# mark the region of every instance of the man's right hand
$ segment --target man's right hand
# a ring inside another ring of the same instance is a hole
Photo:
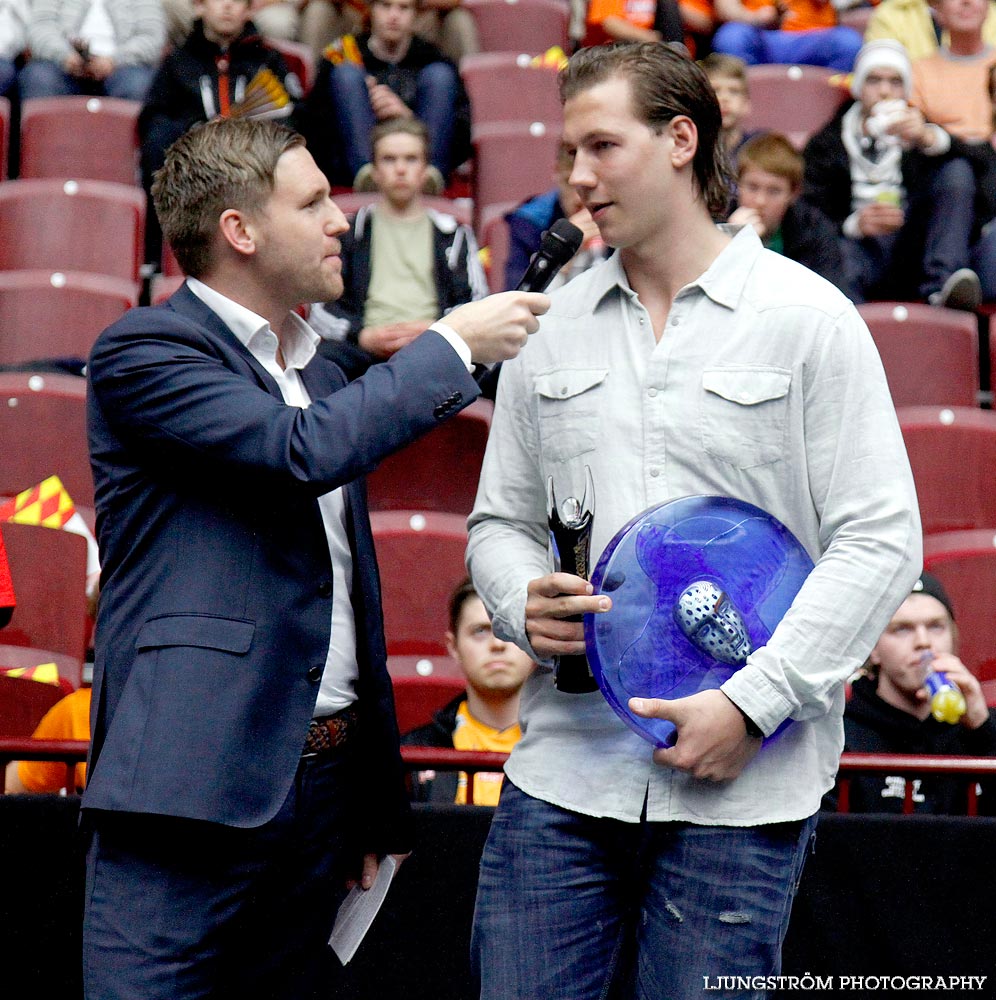
[[[539,325],[537,317],[546,313],[550,305],[550,297],[541,293],[512,291],[499,293],[459,306],[441,319],[462,338],[470,349],[473,360],[478,363],[487,364],[508,360],[516,356],[526,341],[528,335],[535,332]]]
[[[553,573],[533,580],[528,584],[525,614],[526,632],[533,650],[543,658],[564,655],[576,655],[585,653],[584,629],[583,622],[565,620],[588,613],[602,613],[611,609],[611,599],[603,595],[595,596],[591,584],[582,578],[568,573]]]

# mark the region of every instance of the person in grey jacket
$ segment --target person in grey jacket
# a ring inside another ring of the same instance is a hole
[[[160,0],[33,0],[26,38],[32,57],[21,71],[18,81],[22,99],[51,96],[89,94],[137,100],[144,98],[161,57],[165,40],[164,17]]]

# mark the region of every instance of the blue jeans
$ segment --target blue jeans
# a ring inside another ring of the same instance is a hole
[[[14,83],[17,75],[15,65],[12,60],[4,59],[0,59],[0,96],[8,96],[8,92]]]
[[[30,59],[19,73],[19,86],[22,99],[58,96],[91,94],[139,101],[143,101],[156,71],[156,67],[143,65],[126,65],[117,68],[101,82],[91,81],[78,78],[66,73],[58,63],[40,59]]]
[[[450,64],[441,62],[429,64],[419,72],[414,113],[427,127],[430,139],[430,162],[446,178],[455,165],[451,163],[454,114],[458,92],[458,80],[456,72]],[[364,68],[351,63],[342,63],[332,69],[329,83],[332,102],[337,111],[348,166],[353,176],[372,159],[370,132],[377,122],[370,104]]]
[[[996,221],[992,221],[984,230],[981,237],[972,249],[971,258],[971,265],[979,276],[982,289],[983,300],[989,302],[996,301]]]
[[[885,236],[842,240],[845,266],[856,303],[872,298],[926,298],[940,289],[946,279],[957,269],[978,263],[990,286],[996,284],[996,263],[973,259],[970,244],[974,216],[975,180],[972,168],[967,160],[954,158],[936,167],[927,189],[913,193],[902,230]],[[984,245],[977,257],[987,257]]]
[[[702,1000],[705,977],[768,975],[779,973],[781,948],[807,851],[815,835],[816,819],[757,827],[712,827],[681,823],[628,823],[573,813],[526,795],[506,779],[482,858],[471,953],[482,985],[481,1000],[600,1000],[611,995],[650,1000]],[[711,989],[708,996],[727,997],[725,991]]]
[[[737,56],[749,65],[762,64],[800,64],[820,66],[848,72],[852,69],[855,57],[863,42],[861,33],[847,26],[801,31],[784,31],[761,28],[739,22],[727,22],[718,29],[713,39],[712,47],[715,51]]]
[[[89,831],[83,942],[84,995],[89,1000],[186,1000],[225,997],[265,997],[269,1000],[315,1000],[335,995],[335,984],[328,978],[338,963],[329,961],[326,944],[338,905],[344,897],[346,876],[359,871],[357,768],[348,746],[325,759],[303,758],[286,800],[275,817],[258,828],[237,828],[196,820],[163,816],[106,813],[84,814]]]

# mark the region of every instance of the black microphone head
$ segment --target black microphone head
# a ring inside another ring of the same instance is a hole
[[[583,232],[565,218],[557,221],[542,235],[539,248],[532,258],[525,274],[517,287],[519,291],[544,292],[560,269],[572,259],[579,249],[583,240]]]
[[[562,265],[567,263],[579,250],[583,241],[583,231],[565,218],[556,221],[547,232],[543,234],[541,241],[541,252],[545,252],[559,259]]]

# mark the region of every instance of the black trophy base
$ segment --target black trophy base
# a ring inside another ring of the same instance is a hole
[[[575,694],[590,693],[598,690],[598,686],[589,666],[587,659],[584,655],[559,656],[555,667],[554,680],[555,688],[561,692]]]

